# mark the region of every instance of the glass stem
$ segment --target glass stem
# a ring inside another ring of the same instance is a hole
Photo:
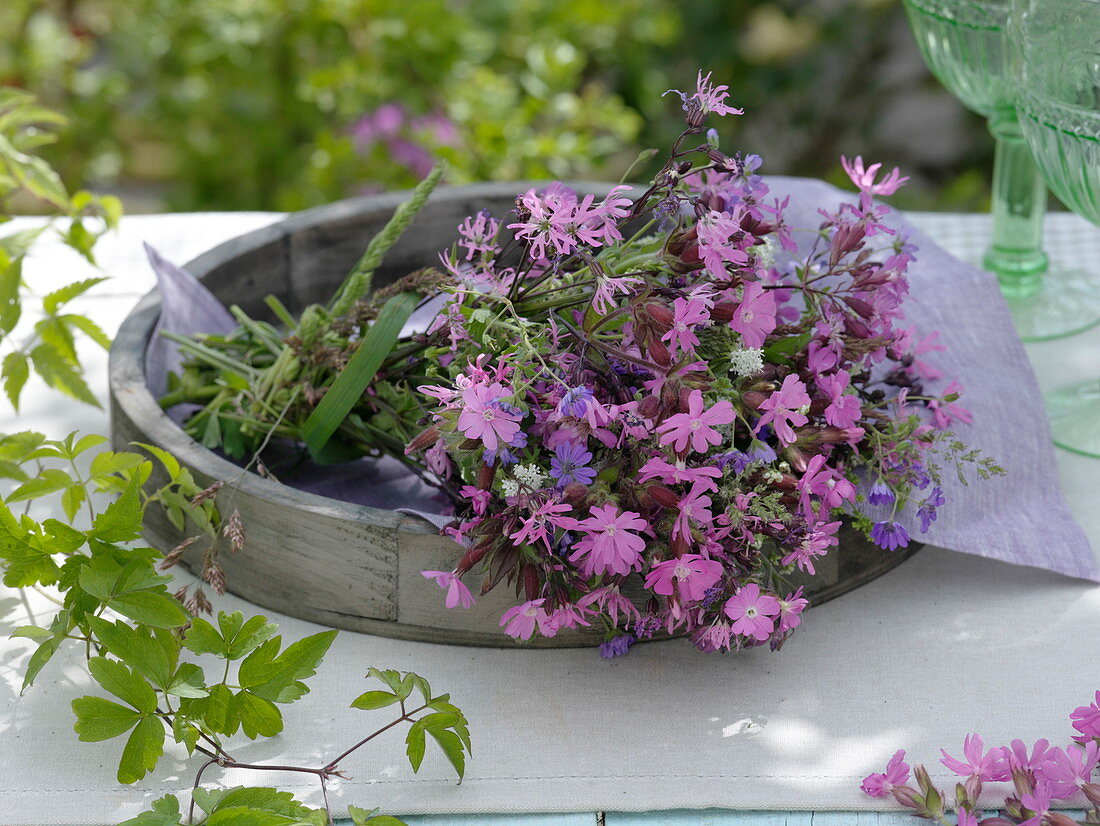
[[[1047,198],[1046,187],[1024,141],[1015,111],[1007,108],[989,117],[989,128],[996,141],[992,194],[993,234],[991,246],[983,258],[983,266],[997,276],[1003,292],[1008,296],[1025,297],[1039,292],[1042,276],[1048,266],[1048,259],[1041,246]]]

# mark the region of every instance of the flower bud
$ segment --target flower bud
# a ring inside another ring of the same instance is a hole
[[[588,490],[586,486],[578,482],[572,482],[565,486],[562,493],[564,501],[576,507],[582,506],[588,495]]]
[[[652,359],[658,364],[663,367],[667,367],[671,365],[671,355],[667,347],[660,340],[654,339],[648,342],[647,352]]]
[[[637,410],[640,416],[647,419],[655,419],[659,413],[661,404],[660,399],[655,396],[648,396],[639,403]]]
[[[1092,805],[1096,807],[1100,807],[1100,784],[1096,783],[1088,783],[1082,787],[1085,795]]]
[[[441,434],[439,428],[433,425],[427,428],[412,440],[408,444],[404,451],[406,455],[421,451],[434,444],[439,438]]]
[[[981,775],[972,775],[967,778],[963,787],[968,800],[973,802],[976,805],[981,794],[982,786]]]
[[[731,321],[738,306],[737,302],[727,300],[718,302],[712,307],[710,315],[713,320],[724,323]]]
[[[917,791],[911,787],[902,785],[902,786],[893,786],[892,793],[894,797],[900,805],[911,808],[918,808],[919,804],[918,802],[919,796]]]
[[[844,315],[844,321],[845,329],[851,335],[860,338],[872,338],[872,332],[867,325],[848,315]]]
[[[744,392],[741,397],[743,402],[749,407],[755,410],[759,409],[762,404],[769,396],[762,392],[749,390]]]
[[[472,569],[474,565],[481,561],[492,547],[496,539],[490,538],[480,542],[468,550],[463,556],[456,567],[455,572],[460,576]]]
[[[864,300],[851,296],[844,296],[843,301],[864,319],[872,319],[875,315],[875,311],[871,304]]]
[[[496,473],[496,467],[487,464],[483,464],[478,468],[477,483],[477,487],[482,490],[490,490]]]
[[[643,306],[644,311],[652,320],[666,329],[671,328],[674,323],[674,316],[672,311],[665,305],[654,302],[648,302]]]
[[[661,391],[661,404],[666,409],[670,409],[678,406],[678,385],[668,382],[663,385]]]
[[[1043,822],[1044,826],[1078,826],[1078,821],[1061,812],[1048,812]]]
[[[646,495],[655,503],[665,508],[672,508],[678,503],[679,497],[670,489],[662,485],[650,485],[645,488]]]
[[[528,564],[523,567],[523,585],[526,597],[528,601],[536,599],[539,592],[539,580],[537,568],[532,564]]]

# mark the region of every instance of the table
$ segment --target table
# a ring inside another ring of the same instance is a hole
[[[794,824],[877,826],[912,822],[904,813],[860,811],[798,812],[762,811],[677,811],[659,812],[585,812],[573,814],[421,815],[406,817],[411,826],[469,826],[473,824],[535,826],[655,826],[662,823],[671,826],[732,826]],[[276,220],[280,216],[262,213],[238,213],[224,216],[206,214],[126,217],[124,237],[104,239],[98,254],[111,269],[138,269],[142,266],[140,249],[132,243],[135,231],[155,239],[164,256],[181,263],[223,239]],[[1031,346],[1030,351],[1045,386],[1088,376],[1100,376],[1100,331],[1093,330],[1067,348],[1061,341]],[[915,214],[909,217],[962,259],[977,260],[989,231],[987,216]],[[92,409],[58,403],[54,395],[26,405],[21,422],[57,436],[75,427],[91,431],[104,430],[103,414]],[[1048,244],[1054,257],[1071,242],[1077,250],[1089,250],[1084,260],[1100,260],[1100,234],[1071,215],[1056,215],[1048,223]],[[35,259],[33,272],[47,282],[73,280],[72,259],[63,251],[49,249]],[[87,300],[123,307],[144,292],[148,285],[115,281],[99,287]],[[1086,459],[1065,463],[1063,483],[1078,494],[1093,471]],[[1100,536],[1100,509],[1077,507],[1079,518],[1093,537]],[[102,371],[106,363],[102,355],[89,353],[89,372]],[[935,755],[921,753],[922,758],[931,763]],[[12,420],[0,422],[4,429],[11,429]],[[62,734],[76,740],[70,730]]]

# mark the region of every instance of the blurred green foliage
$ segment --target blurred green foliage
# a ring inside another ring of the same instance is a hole
[[[67,178],[132,193],[150,192],[173,209],[296,209],[364,191],[410,186],[439,155],[451,161],[450,182],[555,177],[616,177],[641,147],[661,143],[679,127],[676,99],[659,97],[669,86],[692,87],[697,67],[711,69],[748,113],[735,124],[734,144],[765,156],[765,170],[835,178],[841,151],[897,163],[914,176],[910,205],[980,205],[988,183],[988,142],[977,123],[930,80],[917,55],[896,0],[614,0],[163,0],[3,0],[0,9],[0,82],[26,87],[69,116],[75,125],[49,156]],[[929,102],[950,124],[936,127],[911,109]]]

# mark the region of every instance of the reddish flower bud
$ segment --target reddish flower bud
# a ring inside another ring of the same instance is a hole
[[[587,498],[588,494],[588,490],[586,486],[578,482],[570,482],[563,490],[563,500],[576,507],[582,505]]]
[[[726,300],[718,302],[713,306],[711,313],[711,318],[716,321],[724,323],[731,321],[738,306],[736,302]]]
[[[875,316],[875,310],[867,301],[851,296],[844,296],[843,301],[863,318],[869,319]]]
[[[668,367],[671,363],[671,354],[667,348],[660,340],[654,339],[649,341],[647,351],[650,357],[658,364],[663,367]]]
[[[411,440],[405,449],[405,453],[409,454],[423,450],[436,443],[441,435],[438,427],[433,425],[422,432]]]
[[[539,580],[537,568],[532,564],[528,564],[523,567],[523,585],[527,601],[533,600],[537,598],[539,591]]]
[[[491,538],[478,543],[467,551],[460,560],[456,568],[456,573],[460,576],[472,569],[474,565],[481,561],[492,547],[496,540]]]
[[[755,410],[759,409],[762,404],[769,396],[765,393],[751,390],[742,393],[742,400],[746,405]]]
[[[1078,821],[1061,812],[1048,812],[1043,822],[1045,826],[1078,826]]]
[[[845,315],[844,320],[845,329],[851,335],[860,338],[872,338],[872,332],[869,327],[851,316]]]
[[[648,396],[640,402],[637,409],[639,414],[646,419],[655,419],[659,413],[661,405],[660,399],[655,396]]]
[[[678,388],[678,384],[674,384],[670,382],[663,385],[661,391],[661,403],[664,408],[669,409],[674,407],[678,407],[679,397]]]
[[[653,302],[648,302],[643,307],[646,314],[656,323],[666,328],[671,328],[674,322],[674,317],[673,313],[667,306]]]
[[[911,808],[918,808],[920,804],[918,803],[919,796],[918,791],[908,786],[894,786],[891,793],[900,805]]]
[[[1100,784],[1096,783],[1088,783],[1083,786],[1083,790],[1086,797],[1093,806],[1100,807]]]
[[[669,508],[673,507],[679,502],[679,497],[670,489],[662,485],[650,485],[645,488],[645,492],[652,501],[662,507]]]
[[[477,487],[482,490],[490,490],[496,473],[496,467],[487,464],[483,464],[478,468]]]

